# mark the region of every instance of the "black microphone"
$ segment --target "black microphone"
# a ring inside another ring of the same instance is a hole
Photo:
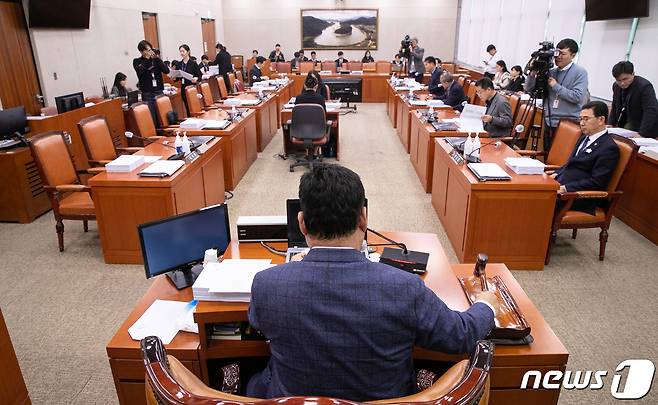
[[[367,230],[396,246],[400,247],[402,250],[398,249],[384,248],[383,252],[381,253],[379,262],[389,265],[414,274],[422,274],[426,273],[427,265],[429,257],[428,253],[414,251],[408,250],[404,243],[397,242],[367,227]]]
[[[130,131],[125,131],[124,135],[128,139],[132,139],[133,137],[150,143],[157,143],[156,141],[149,138],[142,137],[137,135],[135,135]],[[167,160],[180,160],[184,159],[186,153],[182,152],[177,152],[177,153],[168,157]],[[158,143],[162,145],[173,149],[176,150],[175,146],[172,146],[166,143]]]
[[[367,231],[369,231],[380,237],[388,242],[393,245],[401,247],[403,250],[403,254],[407,255],[409,251],[408,250],[405,244],[401,243],[402,242],[397,242],[372,229],[367,227]]]

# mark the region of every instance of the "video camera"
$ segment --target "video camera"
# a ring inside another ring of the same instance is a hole
[[[537,51],[533,52],[530,59],[526,65],[524,74],[529,75],[531,71],[536,73],[536,81],[534,89],[532,92],[536,98],[543,98],[545,90],[547,89],[549,71],[554,65],[555,48],[553,42],[545,41],[539,43],[540,47]]]
[[[402,58],[410,59],[410,53],[409,48],[411,45],[411,40],[409,35],[405,35],[405,36],[401,42],[400,54]]]

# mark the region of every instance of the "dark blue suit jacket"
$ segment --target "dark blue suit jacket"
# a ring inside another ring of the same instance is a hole
[[[445,93],[445,89],[443,87],[440,82],[440,77],[443,72],[441,68],[437,67],[431,74],[428,86],[428,90],[430,94],[434,95],[435,97],[439,97]]]
[[[451,106],[454,110],[462,111],[463,107],[461,103],[467,100],[463,87],[455,80],[450,86],[447,91],[445,91],[443,95],[438,97],[439,99],[443,100],[445,104]]]
[[[271,357],[267,368],[248,382],[247,395],[270,398],[295,395],[309,395],[328,396],[361,401],[402,396],[415,392],[415,379],[411,352],[415,345],[447,353],[467,353],[472,351],[477,340],[485,337],[494,325],[492,312],[485,304],[477,303],[463,313],[450,310],[419,277],[383,264],[370,262],[362,253],[352,249],[315,248],[300,262],[291,262],[258,273],[253,282],[251,303],[249,309],[249,322],[270,340]]]
[[[606,132],[597,139],[593,144],[588,146],[576,156],[576,152],[585,138],[583,135],[576,144],[567,163],[558,169],[556,179],[560,184],[565,186],[568,192],[572,192],[588,190],[605,190],[616,167],[619,157],[619,148],[610,135]],[[596,200],[581,200],[575,202],[572,209],[594,214],[597,202]]]

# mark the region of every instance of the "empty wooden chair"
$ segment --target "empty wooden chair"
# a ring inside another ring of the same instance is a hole
[[[112,137],[110,128],[104,116],[96,115],[81,120],[77,125],[87,156],[90,167],[100,167],[117,158],[118,154],[129,153],[133,153],[142,149],[138,147],[118,147],[119,141],[114,141]]]
[[[335,62],[331,61],[323,61],[321,64],[321,70],[324,71],[331,71],[332,73],[336,73],[336,66]]]

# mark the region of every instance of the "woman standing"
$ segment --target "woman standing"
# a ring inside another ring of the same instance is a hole
[[[366,50],[364,55],[362,59],[362,63],[369,63],[374,62],[374,58],[371,55],[370,50]]]
[[[511,79],[510,74],[506,66],[506,63],[502,60],[498,60],[495,66],[496,68],[496,72],[493,79],[494,89],[499,90],[505,89],[508,85]]]
[[[187,108],[187,101],[185,92],[185,88],[190,85],[193,85],[200,81],[202,77],[202,74],[198,65],[195,60],[193,60],[190,54],[190,49],[188,45],[184,44],[179,47],[179,51],[182,59],[178,64],[178,68],[182,71],[188,73],[194,77],[190,80],[184,78],[176,79],[181,81],[181,94]],[[189,113],[189,107],[188,110]]]

